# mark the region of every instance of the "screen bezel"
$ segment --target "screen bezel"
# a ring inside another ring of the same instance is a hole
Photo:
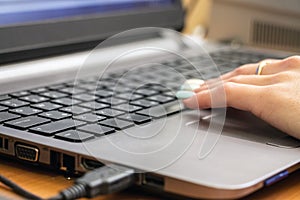
[[[1,63],[20,60],[65,53],[83,50],[95,47],[99,42],[112,35],[132,28],[145,27],[160,27],[169,28],[180,31],[182,29],[184,21],[184,12],[182,8],[180,0],[175,0],[172,5],[157,9],[153,9],[129,11],[125,11],[97,16],[87,16],[83,18],[71,18],[63,20],[50,21],[4,27],[0,28],[0,36],[1,40],[0,47]]]

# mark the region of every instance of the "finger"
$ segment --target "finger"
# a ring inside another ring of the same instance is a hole
[[[255,75],[256,73],[257,68],[259,64],[260,63],[252,63],[250,64],[246,64],[239,67],[230,72],[227,73],[221,76],[220,75],[220,79],[225,80],[238,75]],[[263,62],[270,63],[272,63],[267,65],[269,65],[274,64],[278,62],[280,62],[280,60],[272,59],[265,59],[267,60],[263,60]],[[268,74],[272,74],[270,71]]]
[[[195,94],[196,93],[206,90],[210,90],[216,87],[220,87],[220,85],[224,84],[227,82],[231,82],[235,83],[252,85],[261,86],[271,85],[276,83],[277,79],[272,75],[259,76],[255,75],[238,75],[223,81],[221,80],[219,80],[213,83],[208,84],[208,83],[203,84],[202,86],[194,90]]]
[[[220,86],[210,90],[201,91],[192,97],[184,100],[183,101],[186,106],[193,109],[198,108],[214,108],[227,106],[247,111],[252,111],[259,102],[260,97],[262,92],[262,87],[260,86],[235,83],[231,82],[224,83],[224,87]]]
[[[292,56],[285,59],[270,63],[264,66],[263,70],[262,71],[261,75],[266,75],[279,73],[284,71],[291,70],[296,68],[300,68],[300,56]]]

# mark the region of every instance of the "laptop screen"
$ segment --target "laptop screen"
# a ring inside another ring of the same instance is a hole
[[[84,17],[93,15],[97,15],[120,12],[124,11],[148,9],[151,8],[151,9],[160,8],[164,6],[168,6],[172,4],[172,0],[103,0],[79,0],[75,1],[65,0],[19,0],[7,1],[3,0],[1,7],[0,14],[0,26],[8,26],[18,24],[28,24],[37,22],[58,20],[70,18],[75,17]]]
[[[180,0],[75,0],[0,0],[0,39],[1,37],[0,49],[1,63],[48,55],[65,53],[84,49],[91,48],[107,37],[125,30],[141,27],[165,27],[178,30],[182,28],[183,24],[183,12]]]

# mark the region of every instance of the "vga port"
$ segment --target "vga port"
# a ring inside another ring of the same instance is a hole
[[[37,162],[38,161],[39,153],[39,149],[36,147],[34,147],[22,144],[16,144],[15,149],[16,153],[16,157],[20,159],[33,162]]]

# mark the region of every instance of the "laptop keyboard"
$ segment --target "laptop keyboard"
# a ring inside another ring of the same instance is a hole
[[[164,61],[161,65],[155,65],[138,69],[131,72],[122,71],[111,73],[100,80],[96,77],[91,77],[73,82],[69,82],[2,95],[0,97],[0,124],[12,128],[61,140],[72,142],[79,142],[91,140],[129,128],[138,125],[151,122],[152,121],[182,111],[181,105],[174,95],[184,80],[192,78],[209,79],[229,71],[243,64],[256,62],[271,56],[256,53],[233,51],[219,51],[210,55],[218,67],[218,70],[211,66],[211,61],[203,57],[199,56],[189,58],[188,60],[201,68],[200,72],[195,69],[192,65],[184,60],[177,59],[177,60]]]

